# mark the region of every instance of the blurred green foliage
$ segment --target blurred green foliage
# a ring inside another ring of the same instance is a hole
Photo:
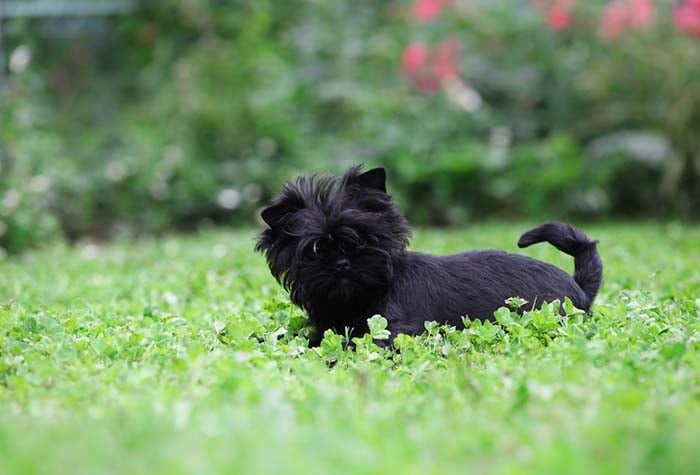
[[[697,40],[680,35],[668,24],[630,33],[612,43],[595,37],[585,20],[602,2],[580,5],[582,24],[565,31],[552,31],[544,25],[540,12],[526,2],[453,2],[451,11],[428,25],[410,21],[410,1],[362,0],[351,2],[244,0],[223,2],[176,0],[143,2],[134,13],[103,20],[105,29],[61,36],[39,19],[16,19],[6,23],[6,49],[12,53],[23,47],[32,52],[29,66],[11,71],[11,85],[0,92],[0,179],[0,246],[13,252],[59,232],[74,240],[86,235],[107,237],[223,223],[253,222],[258,208],[290,178],[305,171],[338,172],[359,161],[388,168],[391,190],[414,223],[457,224],[489,216],[692,216],[699,195],[698,136],[692,130],[699,117],[700,50]],[[403,49],[414,40],[432,44],[453,36],[461,43],[460,75],[483,97],[483,107],[469,113],[443,93],[421,94],[402,76],[400,68]]]

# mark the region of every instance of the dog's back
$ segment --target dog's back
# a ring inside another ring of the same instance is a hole
[[[525,233],[518,243],[522,247],[545,240],[575,258],[575,272],[573,277],[554,265],[525,256],[496,250],[479,250],[444,256],[437,256],[409,251],[402,253],[395,263],[395,277],[391,292],[384,301],[381,313],[394,323],[394,328],[409,334],[421,333],[423,321],[436,321],[462,327],[462,317],[494,320],[493,312],[503,306],[508,298],[519,297],[529,301],[521,310],[538,308],[545,302],[569,298],[577,308],[589,311],[602,280],[602,263],[596,249],[596,243],[579,230],[566,224],[550,222]]]
[[[569,298],[576,307],[587,311],[590,306],[589,298],[571,276],[556,266],[524,256],[496,250],[479,250],[444,256],[436,256],[412,252],[406,253],[395,281],[395,302],[402,306],[402,313],[424,316],[424,320],[433,320],[462,327],[461,317],[465,316],[485,320],[494,320],[493,312],[503,306],[508,298],[519,297],[529,301],[523,310],[540,307],[542,303]]]

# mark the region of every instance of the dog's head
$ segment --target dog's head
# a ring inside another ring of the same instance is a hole
[[[382,294],[390,284],[393,277],[392,254],[404,250],[408,243],[410,231],[405,218],[386,192],[386,175],[384,169],[378,168],[364,172],[358,167],[353,167],[342,177],[312,175],[308,177],[301,177],[294,183],[286,183],[282,193],[260,215],[269,228],[263,231],[256,245],[256,250],[263,252],[273,275],[290,293],[293,302],[307,308],[318,302],[356,303],[372,296]]]

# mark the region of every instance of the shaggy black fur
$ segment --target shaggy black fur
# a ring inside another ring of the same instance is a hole
[[[282,194],[260,214],[269,227],[260,236],[255,249],[264,253],[273,276],[290,292],[292,301],[307,311],[310,323],[316,328],[316,336],[310,344],[318,344],[326,328],[343,334],[347,327],[356,335],[368,332],[366,319],[377,313],[386,318],[392,337],[400,333],[412,335],[424,332],[424,321],[435,321],[463,327],[462,316],[493,320],[493,313],[510,297],[522,297],[536,307],[547,301],[569,297],[576,307],[588,311],[599,289],[602,276],[602,263],[596,249],[596,241],[591,241],[582,231],[563,223],[549,222],[525,233],[517,243],[521,247],[546,241],[575,258],[575,272],[573,278],[555,266],[523,256],[494,250],[471,251],[447,256],[437,256],[407,251],[411,228],[386,191],[384,169],[378,168],[362,173],[359,167],[355,167],[342,177],[321,176],[301,177],[294,184],[286,183]]]

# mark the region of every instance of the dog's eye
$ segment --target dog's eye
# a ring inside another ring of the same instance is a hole
[[[318,256],[325,253],[326,252],[328,247],[326,243],[321,240],[317,240],[313,242],[312,249],[314,255]]]

